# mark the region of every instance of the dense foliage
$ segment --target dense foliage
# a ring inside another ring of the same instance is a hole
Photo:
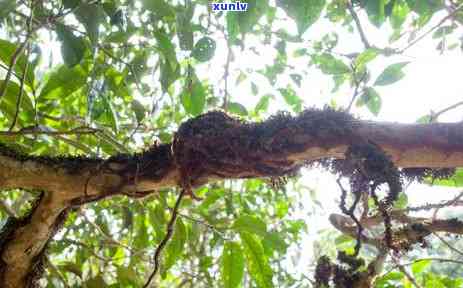
[[[425,0],[275,0],[249,0],[247,12],[215,11],[208,0],[79,0],[33,1],[0,0],[0,141],[30,154],[55,156],[65,154],[105,157],[119,153],[130,153],[146,149],[155,143],[169,143],[180,124],[189,118],[218,108],[244,120],[259,121],[279,109],[299,113],[306,107],[327,105],[352,112],[368,111],[370,118],[381,112],[382,97],[376,87],[392,85],[404,77],[407,63],[402,56],[425,38],[433,38],[437,49],[443,53],[462,49],[463,1]],[[181,205],[174,233],[163,252],[160,275],[155,281],[159,287],[312,287],[315,283],[314,272],[318,256],[327,255],[334,259],[337,250],[354,251],[355,237],[329,227],[319,233],[310,260],[298,258],[310,228],[303,213],[320,213],[317,194],[296,178],[286,179],[225,180],[203,186],[194,192],[201,200],[186,198]],[[153,268],[152,257],[158,243],[163,239],[179,189],[167,189],[142,199],[118,196],[78,207],[71,212],[62,229],[49,244],[45,272],[41,283],[47,287],[142,287]],[[375,283],[376,287],[462,287],[462,245],[452,237],[435,235],[424,260],[419,258],[419,250],[390,256]],[[9,216],[20,216],[28,211],[38,191],[0,191],[0,224]],[[308,92],[318,91],[311,75],[320,75],[330,80],[330,91],[323,98]],[[463,186],[463,172],[458,170],[452,178],[434,183],[446,186]],[[399,211],[408,211],[406,194],[400,193],[394,207]],[[386,59],[387,64],[378,75],[371,73],[369,64]],[[368,261],[377,257],[377,251],[367,245],[359,252]],[[423,116],[419,121],[424,123],[438,121],[441,112]],[[374,43],[367,31],[384,34],[385,43]],[[459,198],[442,206],[461,205]],[[330,193],[341,193],[335,183]],[[365,203],[376,213],[375,203]],[[305,268],[299,263],[311,263]]]

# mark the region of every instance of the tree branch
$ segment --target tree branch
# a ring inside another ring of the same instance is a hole
[[[1,247],[0,258],[8,268],[0,272],[0,281],[4,278],[5,287],[24,287],[35,263],[54,232],[63,214],[68,208],[122,193],[130,197],[140,197],[155,193],[162,188],[182,186],[183,180],[180,171],[181,167],[194,167],[189,174],[193,187],[221,179],[255,178],[284,175],[311,161],[327,158],[343,158],[347,148],[357,141],[370,141],[382,148],[399,167],[463,167],[463,125],[459,123],[406,124],[369,122],[354,119],[342,112],[326,110],[308,110],[295,117],[281,114],[261,123],[244,123],[218,112],[211,112],[188,121],[180,127],[174,144],[155,145],[146,151],[134,155],[123,154],[104,159],[77,157],[46,157],[22,155],[0,144],[0,190],[19,188],[46,191],[43,199],[31,214],[31,220],[15,231]],[[436,220],[423,226],[432,232],[445,231],[463,235],[463,226],[452,220]]]
[[[454,17],[463,7],[463,5],[460,5],[460,6],[456,8],[450,13],[439,21],[439,22],[424,33],[411,42],[405,47],[399,51],[399,53],[403,53],[404,52],[417,43],[444,24],[446,21]]]
[[[367,49],[371,48],[371,46],[368,40],[360,22],[360,20],[352,5],[351,1],[349,0],[346,5],[347,5],[347,9],[348,9],[355,23],[361,38],[362,43],[363,43],[365,48]]]

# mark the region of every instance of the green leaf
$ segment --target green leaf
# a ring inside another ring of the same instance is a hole
[[[267,228],[265,223],[262,220],[255,216],[249,215],[240,215],[235,221],[232,227],[234,229],[239,232],[247,232],[255,234],[262,236],[265,236],[267,232]]]
[[[258,114],[262,111],[267,111],[269,105],[270,99],[274,99],[275,97],[271,94],[266,94],[262,96],[256,105],[254,109],[255,113]]]
[[[259,92],[258,87],[254,82],[251,82],[251,91],[254,96],[256,96],[258,93]]]
[[[247,10],[233,13],[227,13],[226,17],[227,25],[227,31],[229,36],[229,40],[233,43],[239,33],[243,34],[243,35],[251,31],[268,9],[268,0],[249,0],[245,2],[248,3]]]
[[[262,240],[264,248],[265,251],[267,256],[269,256],[269,257],[273,255],[273,251],[276,251],[282,254],[285,254],[287,249],[289,245],[284,241],[284,236],[283,238],[282,233],[277,233],[279,232],[271,231],[273,232],[268,232]]]
[[[211,38],[206,36],[198,40],[194,47],[191,55],[197,60],[201,62],[205,62],[211,60],[214,55],[216,47],[216,42]]]
[[[314,63],[320,68],[323,73],[328,74],[335,75],[349,73],[351,72],[351,70],[345,63],[331,55],[332,54],[324,53],[320,55],[314,55],[312,59],[313,59]]]
[[[356,106],[361,107],[361,106],[366,105],[370,112],[376,116],[378,115],[381,109],[382,103],[381,97],[380,96],[374,88],[370,87],[366,87],[360,97],[356,103]]]
[[[0,61],[6,65],[10,65],[11,58],[14,54],[17,49],[17,45],[5,40],[0,39]],[[16,64],[14,68],[14,72],[18,75],[22,75],[27,59],[22,53],[17,59]],[[34,71],[33,73],[35,67],[29,62],[28,66],[28,70],[26,75],[25,82],[28,86],[32,87],[34,80]]]
[[[58,37],[61,42],[61,51],[65,64],[69,67],[73,67],[81,62],[83,58],[85,53],[86,47],[85,43],[82,37],[78,37],[74,35],[71,29],[64,25],[58,23],[56,26],[56,30]]]
[[[38,98],[42,100],[48,99],[49,100],[57,99],[61,99],[66,97],[74,92],[83,86],[87,83],[87,71],[84,70],[81,65],[74,66],[73,68],[68,68],[70,67],[64,65],[60,65],[49,73],[46,77],[48,79],[40,94]]]
[[[398,81],[404,77],[405,75],[402,70],[402,68],[406,66],[409,62],[401,62],[393,64],[392,64],[385,68],[380,75],[379,75],[374,83],[374,85],[382,86],[389,85]]]
[[[455,30],[456,26],[452,26],[448,25],[446,26],[442,26],[437,29],[436,30],[433,34],[432,36],[434,39],[441,38],[451,33]]]
[[[62,0],[63,7],[66,9],[72,9],[77,7],[81,2],[81,0]]]
[[[338,246],[348,243],[352,243],[353,239],[352,237],[344,234],[341,235],[335,238],[334,243],[335,241],[336,246],[339,250],[340,247]]]
[[[359,69],[364,68],[366,64],[376,58],[379,52],[378,50],[373,48],[369,48],[361,53],[357,56],[354,63],[358,70]]]
[[[74,274],[80,278],[82,278],[82,267],[74,262],[67,261],[63,263],[58,265],[59,269],[62,270],[73,273]]]
[[[232,288],[239,287],[243,277],[244,273],[244,261],[243,251],[240,245],[236,242],[227,241],[224,245],[222,256],[221,267],[221,277],[224,288]]]
[[[186,232],[186,228],[181,218],[176,221],[174,234],[167,245],[166,250],[166,255],[163,270],[166,271],[171,267],[172,267],[182,254],[184,249],[184,245],[186,241],[187,236]]]
[[[168,91],[170,87],[180,76],[180,65],[177,64],[179,63],[173,64],[169,60],[165,59],[161,60],[160,67],[160,79],[162,90],[164,93]]]
[[[158,30],[153,32],[153,36],[154,35],[157,42],[157,49],[159,50],[166,60],[168,60],[173,67],[174,69],[174,66],[178,65],[178,62],[176,56],[176,50],[174,45],[171,40],[171,38],[167,35],[165,31],[161,30]]]
[[[191,24],[192,17],[194,12],[194,7],[189,0],[187,6],[180,11],[176,13],[176,19],[177,35],[179,40],[180,48],[183,50],[192,50],[194,42],[193,33],[193,28]]]
[[[3,115],[7,117],[7,119],[12,120],[16,113],[16,109],[18,97],[20,93],[20,86],[16,83],[12,81],[9,81],[6,87],[5,94],[0,100],[0,110],[2,111]],[[21,102],[19,108],[18,120],[19,124],[32,124],[34,121],[34,116],[35,112],[29,95],[24,89],[21,98]],[[0,80],[0,87],[4,86],[4,80]]]
[[[134,112],[138,123],[139,123],[144,119],[145,115],[145,109],[143,105],[137,100],[133,100],[131,103],[131,107]]]
[[[394,203],[394,208],[397,209],[401,210],[406,208],[408,204],[408,196],[404,193],[400,193],[397,200]]]
[[[431,264],[431,260],[427,259],[422,259],[424,260],[418,261],[416,262],[411,265],[412,272],[414,276],[418,276],[421,273]]]
[[[150,245],[149,241],[149,237],[147,229],[148,229],[148,224],[147,217],[144,216],[146,215],[138,215],[135,218],[136,237],[135,237],[133,245],[138,249],[143,249],[149,246]]]
[[[165,1],[163,0],[143,0],[142,3],[143,3],[143,7],[153,13],[156,18],[160,19],[164,18],[165,19],[173,19],[175,16],[175,12],[174,8]]]
[[[390,19],[391,26],[395,29],[400,29],[404,22],[405,22],[407,15],[409,15],[410,10],[406,2],[400,1],[395,1],[394,5],[392,9],[392,13]]]
[[[378,287],[391,288],[397,286],[390,286],[390,284],[395,284],[396,282],[397,281],[402,280],[405,276],[403,273],[395,271],[391,271],[393,272],[390,272],[380,278],[377,279],[375,283],[377,288]]]
[[[380,27],[383,22],[384,24],[385,18],[385,8],[386,0],[368,0],[370,1],[365,1],[365,6],[370,22],[374,24],[375,26]]]
[[[239,26],[239,22],[238,13],[227,13],[226,16],[226,24],[227,28],[228,40],[230,43],[234,43],[238,36],[240,32]]]
[[[104,279],[101,275],[98,275],[98,276],[88,279],[90,280],[85,281],[85,286],[83,287],[90,288],[97,288],[108,287]]]
[[[280,92],[284,99],[287,104],[290,105],[294,112],[300,112],[302,109],[302,101],[296,94],[294,90],[288,87],[289,88],[279,88],[278,91]]]
[[[259,288],[269,288],[274,287],[272,281],[273,276],[273,272],[269,263],[268,259],[264,253],[264,249],[260,241],[255,236],[250,233],[246,232],[241,232],[240,237],[244,248],[244,252],[246,259],[246,263],[249,274],[252,279]]]
[[[318,20],[325,5],[325,0],[277,0],[277,6],[281,7],[287,14],[290,17],[296,22],[299,34],[301,35],[314,23]]]
[[[235,102],[231,102],[227,104],[227,110],[233,113],[241,116],[245,116],[248,115],[248,112],[246,108],[242,104]]]
[[[16,9],[17,1],[15,0],[0,0],[0,20],[1,20],[6,17],[12,12]]]
[[[290,73],[290,76],[294,83],[299,87],[301,87],[302,76],[301,75],[296,73],[292,73],[291,75]]]
[[[92,119],[98,121],[102,123],[109,123],[116,134],[119,130],[119,123],[117,113],[112,100],[108,98],[110,96],[104,93],[98,96],[93,105],[91,113]]]
[[[181,95],[181,100],[184,108],[186,112],[192,115],[196,116],[202,113],[205,107],[206,92],[203,86],[199,80],[195,75],[193,79],[187,80],[187,83]]]
[[[139,285],[137,281],[137,274],[131,266],[126,267],[122,266],[118,266],[120,267],[117,267],[117,282],[123,287],[138,287]]]
[[[77,9],[75,9],[74,13],[76,17],[84,26],[86,30],[88,36],[92,44],[96,46],[98,42],[99,30],[99,26],[103,19],[103,11],[100,5],[93,4],[81,3]]]
[[[460,169],[457,169],[454,175],[448,179],[435,179],[434,181],[430,180],[429,182],[433,181],[432,182],[432,184],[435,185],[451,187],[463,187],[463,169],[459,168]]]

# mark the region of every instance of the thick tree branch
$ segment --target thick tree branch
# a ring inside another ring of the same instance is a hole
[[[252,178],[278,176],[290,173],[309,162],[326,158],[343,158],[347,148],[358,141],[367,141],[375,143],[387,153],[398,167],[463,167],[463,125],[459,123],[404,124],[390,123],[379,123],[357,120],[342,112],[326,110],[307,110],[295,118],[283,113],[261,123],[243,123],[220,112],[212,112],[186,122],[180,127],[173,144],[155,145],[149,150],[135,155],[120,155],[105,159],[70,157],[35,157],[22,155],[0,145],[0,189],[26,188],[47,191],[31,215],[31,220],[9,235],[7,241],[2,245],[0,258],[8,268],[0,272],[6,287],[24,287],[36,261],[51,237],[64,212],[70,207],[117,194],[139,197],[154,193],[162,188],[180,186],[182,182],[181,175],[189,175],[193,187],[220,179]],[[435,221],[431,224],[434,230],[462,234],[461,230],[450,229],[448,223]]]

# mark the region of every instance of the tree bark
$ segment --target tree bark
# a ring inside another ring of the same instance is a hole
[[[199,131],[183,134],[182,144],[188,156],[192,185],[197,186],[216,180],[276,176],[293,171],[308,162],[326,158],[343,158],[348,146],[359,140],[373,142],[385,151],[397,166],[405,168],[414,167],[463,167],[463,123],[406,124],[384,123],[343,119],[347,124],[317,117],[304,115],[285,119],[289,125],[278,125],[278,118],[258,124],[234,122],[230,125],[203,133]],[[38,260],[63,217],[63,213],[71,207],[117,194],[123,194],[133,197],[147,196],[162,188],[179,186],[185,173],[173,152],[175,145],[165,144],[135,155],[121,155],[105,159],[31,157],[18,154],[4,147],[0,147],[0,190],[18,188],[46,191],[27,219],[5,237],[0,237],[0,287],[27,287],[30,283],[30,277]],[[342,123],[348,131],[335,132]]]

